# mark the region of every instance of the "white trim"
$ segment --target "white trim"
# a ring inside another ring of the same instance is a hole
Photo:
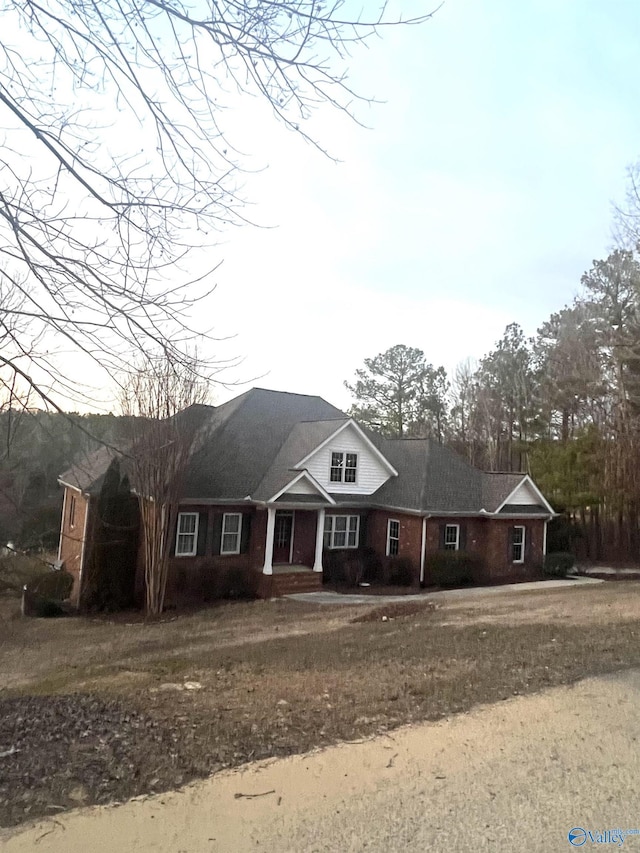
[[[449,524],[445,523],[444,539],[443,546],[443,550],[449,550],[456,551],[460,550],[460,531],[461,525],[458,523],[451,523]],[[455,547],[451,548],[452,547],[447,548],[447,544],[451,545],[452,543],[447,543],[447,528],[456,528],[456,532]]]
[[[72,490],[76,491],[81,494],[84,494],[83,490],[79,487],[66,482],[60,479],[58,479],[58,483],[59,483],[67,488],[74,489]]]
[[[236,555],[240,553],[243,521],[243,514],[238,512],[232,512],[228,513],[223,513],[220,544],[220,556]],[[237,544],[235,550],[224,550],[224,539],[225,535],[230,536],[234,535],[237,536]],[[238,517],[238,530],[233,532],[225,532],[226,519],[233,516]]]
[[[289,564],[293,564],[293,551],[294,545],[295,525],[295,521],[296,513],[294,509],[292,512],[292,517],[291,536],[290,545]]]
[[[386,556],[397,556],[399,553],[400,529],[400,521],[396,519],[389,518],[387,522],[386,552]],[[390,544],[391,538],[398,542],[398,550],[395,555],[390,555]],[[392,537],[390,535],[390,525],[393,523],[398,525],[398,533],[397,537]]]
[[[358,461],[359,453],[356,451],[352,451],[341,449],[335,450],[331,448],[329,460],[329,473],[328,482],[331,484],[340,484],[357,486],[358,482]],[[355,457],[356,462],[355,466],[347,466],[347,458],[350,456]],[[333,459],[334,455],[338,455],[342,457],[340,465],[333,465]],[[347,481],[346,476],[347,469],[354,472],[354,479]],[[333,479],[332,475],[334,468],[340,472],[340,479],[337,480]]]
[[[265,544],[265,553],[262,573],[266,575],[273,575],[273,552],[275,525],[275,519],[276,507],[269,506],[267,509],[267,526]]]
[[[325,514],[325,523],[327,518],[343,518],[347,519],[345,531],[345,544],[336,546],[333,543],[336,531],[335,527],[335,522],[332,522],[331,531],[324,531],[324,524],[323,527],[323,542],[325,532],[330,533],[330,544],[326,546],[329,550],[356,549],[359,547],[360,539],[360,515],[355,513],[333,513]],[[356,545],[348,545],[349,534],[354,532],[350,528],[350,518],[356,518],[357,522],[355,531],[356,537]],[[344,531],[337,531],[339,534]]]
[[[268,499],[268,502],[274,502],[280,497],[291,489],[300,479],[304,478],[318,491],[321,496],[331,504],[335,506],[335,501],[331,496],[313,476],[305,469],[299,472],[290,482]]]
[[[324,529],[325,510],[322,508],[318,509],[314,560],[313,571],[323,573],[322,555],[323,551]]]
[[[554,511],[541,492],[527,473],[523,478],[494,512],[494,514],[498,514],[504,506],[510,502],[510,498],[520,489],[523,484],[526,484],[530,486],[540,498],[542,503],[551,515],[555,515]]]
[[[521,529],[522,531],[521,554],[521,559],[518,560],[512,559],[512,563],[520,565],[525,562],[526,533],[526,525],[514,525],[512,530]],[[513,548],[515,544],[512,539],[510,545],[513,554]]]
[[[422,518],[421,552],[420,557],[420,584],[424,583],[425,567],[426,545],[426,528],[427,518],[426,516]]]
[[[57,557],[58,561],[62,560],[61,559],[62,548],[64,531],[66,522],[66,509],[67,493],[67,489],[65,488],[63,496],[63,501],[62,516],[60,532],[58,552]]]
[[[83,527],[83,532],[78,581],[78,606],[81,602],[82,581],[84,565],[86,538],[90,507],[90,496],[86,497],[85,517]]]
[[[548,521],[546,520],[544,521],[543,532],[543,547],[542,549],[543,557],[546,556],[547,550],[547,529]]]
[[[392,476],[398,476],[396,469],[390,464],[386,458],[370,440],[356,422],[352,419],[348,419],[331,435],[318,445],[299,462],[292,467],[297,468],[302,468],[308,460],[324,447],[335,440],[343,430],[350,426],[354,428],[364,442],[371,451]]]
[[[176,536],[174,552],[174,556],[179,557],[186,557],[195,556],[197,553],[197,548],[199,528],[199,512],[178,512],[176,520]],[[194,516],[196,520],[193,534],[180,531],[180,522],[181,518],[187,516]],[[191,551],[178,551],[179,539],[180,535],[185,536],[193,536],[193,547]]]

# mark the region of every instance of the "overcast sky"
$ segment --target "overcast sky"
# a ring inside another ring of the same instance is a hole
[[[611,201],[623,198],[625,166],[640,155],[640,119],[637,66],[640,37],[640,6],[637,2],[582,0],[515,2],[511,0],[447,0],[429,24],[418,28],[391,31],[353,59],[351,79],[357,89],[386,103],[356,109],[367,130],[324,112],[315,120],[314,131],[341,161],[336,165],[292,135],[259,120],[246,139],[256,168],[267,164],[266,171],[247,177],[245,187],[254,220],[277,228],[235,230],[219,249],[224,261],[210,308],[218,333],[238,335],[220,348],[221,354],[245,356],[242,366],[227,375],[242,380],[266,374],[257,384],[278,389],[319,394],[344,407],[350,400],[341,383],[367,358],[399,342],[424,349],[428,361],[451,368],[467,357],[481,357],[501,334],[507,322],[518,321],[530,335],[548,315],[575,297],[582,272],[611,248]],[[219,402],[233,395],[235,391],[218,393]]]
[[[626,165],[640,156],[638,49],[640,42],[640,4],[635,0],[529,0],[446,0],[428,24],[390,30],[352,57],[350,81],[355,90],[385,103],[354,107],[366,129],[325,108],[316,115],[310,130],[340,162],[331,161],[294,134],[279,127],[257,101],[244,98],[242,111],[229,117],[237,147],[251,155],[244,188],[250,218],[265,227],[232,229],[205,263],[223,262],[216,276],[217,292],[198,310],[221,336],[234,336],[216,347],[219,358],[243,357],[241,365],[220,375],[224,380],[248,384],[214,392],[214,402],[221,402],[253,385],[319,395],[344,408],[351,402],[342,384],[365,359],[397,343],[423,348],[428,361],[452,370],[460,360],[481,357],[501,335],[506,323],[518,321],[528,334],[577,294],[581,274],[611,249],[611,203],[623,197]],[[424,11],[424,3],[405,0],[407,12]]]

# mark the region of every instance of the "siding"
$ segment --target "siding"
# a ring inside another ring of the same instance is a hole
[[[295,495],[295,494],[316,495],[320,494],[316,488],[304,477],[299,480],[289,489],[284,493]]]
[[[390,478],[386,469],[352,426],[348,425],[337,437],[319,450],[308,459],[304,466],[321,485],[331,493],[364,494],[372,494]],[[356,476],[356,483],[340,483],[330,482],[330,468],[332,452],[357,453],[358,457]]]
[[[509,504],[522,505],[538,505],[541,503],[540,499],[528,483],[522,483],[513,495],[509,499]]]

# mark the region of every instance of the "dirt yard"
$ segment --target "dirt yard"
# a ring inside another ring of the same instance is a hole
[[[513,592],[489,598],[463,599],[417,609],[415,603],[327,608],[289,601],[226,604],[148,625],[127,615],[116,620],[96,619],[22,620],[15,599],[0,599],[0,826],[8,826],[84,804],[123,800],[140,794],[170,790],[192,779],[257,759],[290,754],[387,731],[402,724],[441,718],[467,709],[597,674],[640,664],[640,583],[631,583]]]

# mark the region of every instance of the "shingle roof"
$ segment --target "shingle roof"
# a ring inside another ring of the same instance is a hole
[[[60,482],[79,489],[83,492],[92,491],[99,491],[105,473],[112,459],[121,454],[109,447],[101,447],[94,451],[78,457],[72,467],[59,476]]]
[[[520,473],[485,472],[483,479],[483,505],[486,510],[490,512],[495,512],[498,508],[514,490],[524,478],[525,474]]]
[[[202,429],[198,440],[199,448],[193,455],[191,469],[185,480],[183,492],[185,498],[240,499],[254,494],[273,466],[283,445],[296,425],[304,421],[323,421],[346,418],[344,413],[319,397],[258,389],[252,389],[234,400],[217,408]]]
[[[329,420],[315,421],[307,421],[295,424],[287,437],[265,475],[252,494],[253,499],[264,501],[269,499],[292,480],[298,472],[292,468],[313,450],[317,446],[328,438],[348,419],[343,414],[342,417]]]
[[[267,501],[299,473],[293,466],[334,433],[349,417],[320,397],[257,389],[253,389],[218,407],[191,407],[183,416],[197,419],[200,424],[183,490],[184,500],[240,501],[246,499]],[[338,505],[353,504],[390,507],[430,513],[466,513],[495,512],[522,480],[523,474],[481,472],[453,451],[429,439],[387,439],[364,428],[364,433],[398,472],[371,495],[331,494]],[[114,452],[103,447],[61,476],[61,480],[84,490],[97,490]],[[548,514],[544,507],[514,506],[504,507],[502,514]],[[313,502],[317,498],[310,496],[302,501]]]

